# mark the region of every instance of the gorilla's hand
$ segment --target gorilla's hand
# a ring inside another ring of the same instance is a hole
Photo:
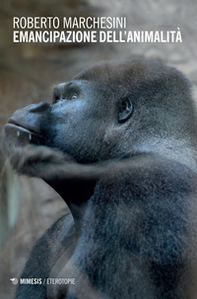
[[[13,168],[20,174],[27,175],[33,177],[39,177],[43,179],[50,179],[54,178],[54,170],[56,178],[58,175],[57,167],[61,168],[64,167],[64,171],[67,164],[71,163],[73,160],[69,155],[65,155],[60,151],[56,149],[52,149],[45,146],[27,145],[23,147],[17,147],[13,152],[10,158],[10,162]]]
[[[18,147],[14,149],[10,158],[9,159],[12,166],[18,174],[26,175],[32,177],[37,177],[41,178],[50,184],[51,181],[55,182],[60,181],[72,180],[82,180],[95,181],[99,179],[111,171],[111,167],[114,170],[116,163],[108,161],[99,162],[91,164],[81,164],[75,161],[72,157],[67,154],[65,154],[57,149],[54,149],[44,146],[27,145],[23,147]]]

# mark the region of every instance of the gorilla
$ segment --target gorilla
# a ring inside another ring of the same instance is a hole
[[[4,127],[3,138],[3,146],[12,166],[18,174],[41,178],[59,193],[70,209],[70,213],[60,218],[37,242],[33,248],[20,279],[15,298],[20,299],[163,299],[197,299],[197,165],[196,160],[197,138],[197,115],[189,81],[181,72],[156,60],[135,58],[121,62],[111,61],[102,62],[78,74],[71,81],[54,86],[52,103],[44,102],[30,105],[14,112]]]

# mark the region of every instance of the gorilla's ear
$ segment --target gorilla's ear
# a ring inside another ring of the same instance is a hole
[[[133,104],[130,98],[126,96],[125,96],[119,99],[119,105],[118,118],[118,122],[122,123],[123,122],[124,122],[129,119],[129,118],[132,114],[133,110]]]

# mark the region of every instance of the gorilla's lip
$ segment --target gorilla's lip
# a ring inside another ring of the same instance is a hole
[[[5,125],[8,127],[12,128],[16,130],[21,131],[25,133],[26,133],[39,136],[41,137],[41,134],[40,133],[33,130],[31,130],[33,129],[29,127],[25,127],[21,124],[17,122],[11,118],[7,121],[9,122]]]
[[[39,145],[43,143],[43,136],[40,134],[29,129],[30,128],[25,128],[22,126],[17,124],[11,123],[13,122],[8,122],[5,126],[4,130],[7,135],[7,136],[12,135],[12,138],[15,138],[17,144],[23,144],[30,143]]]

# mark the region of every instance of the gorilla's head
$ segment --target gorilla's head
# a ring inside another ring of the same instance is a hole
[[[70,155],[79,162],[92,162],[105,159],[127,157],[137,153],[148,152],[155,152],[169,155],[183,147],[196,147],[196,115],[190,92],[190,83],[180,72],[173,68],[164,65],[160,62],[151,60],[134,59],[122,62],[103,62],[88,69],[75,76],[72,80],[54,87],[52,103],[41,102],[16,111],[9,120],[5,128],[7,151],[12,151],[13,146],[28,143],[40,144],[59,149]]]

